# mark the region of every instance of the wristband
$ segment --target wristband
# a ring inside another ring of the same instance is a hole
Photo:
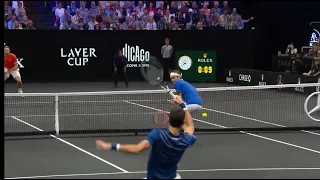
[[[187,106],[186,103],[182,103],[178,105],[184,110],[187,110]]]
[[[118,144],[114,143],[111,145],[111,149],[114,150],[119,151],[120,145],[121,144],[116,143]]]

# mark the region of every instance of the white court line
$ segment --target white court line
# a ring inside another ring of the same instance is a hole
[[[111,175],[130,174],[144,174],[147,172],[145,171],[135,171],[131,172],[121,172],[101,173],[86,173],[72,174],[56,175],[52,175],[34,176],[20,177],[16,177],[4,178],[7,179],[27,179],[44,178],[63,177],[67,177],[86,176],[92,176],[107,175]],[[296,170],[320,170],[320,168],[245,168],[243,169],[206,169],[186,170],[176,170],[179,172],[207,172],[226,171],[277,171]]]
[[[312,152],[320,154],[320,151],[319,151],[312,149],[297,145],[274,139],[263,136],[258,135],[251,133],[250,133],[243,131],[238,131],[241,133],[256,137],[270,141],[282,144],[293,147],[301,149]],[[199,122],[200,122],[211,125],[216,126],[223,128],[228,128],[228,127],[211,123],[209,122],[204,121],[193,118],[195,120]],[[161,110],[148,106],[143,105],[136,103],[131,103],[133,102],[124,101],[130,104],[136,105],[142,107],[151,109],[156,110]]]
[[[76,103],[121,103],[125,100],[110,100],[108,101],[59,101],[59,104],[63,104]],[[13,105],[30,104],[50,104],[54,105],[55,104],[54,100],[51,102],[45,102],[47,101],[40,102],[34,101],[36,102],[17,102],[19,103],[13,102],[12,103],[10,102],[4,103],[5,106],[9,105]],[[165,101],[162,99],[145,100],[136,100],[132,99],[134,100],[128,100],[126,101],[141,102],[158,102]],[[10,101],[9,99],[8,101]]]
[[[139,115],[144,114],[142,115],[152,114],[153,116],[154,112],[150,112],[148,113],[103,113],[87,114],[59,114],[59,117],[70,116],[100,116],[117,115]],[[15,117],[21,118],[26,117],[55,117],[55,115],[23,115],[21,116],[13,116]],[[11,118],[12,116],[5,116],[6,118],[10,117]]]
[[[128,172],[128,171],[116,165],[101,158],[81,148],[67,141],[57,137],[51,134],[50,135],[50,136],[76,149],[86,154],[107,164],[123,172]],[[12,117],[12,118],[22,123],[39,131],[43,132],[43,130],[37,127],[22,120],[13,116]]]
[[[240,118],[249,120],[258,122],[262,123],[276,126],[281,127],[288,127],[283,125],[278,124],[265,121],[256,119],[254,118],[247,117],[235,114],[225,112],[212,109],[208,108],[204,108],[204,106],[203,109],[205,109],[205,110],[214,112],[226,115],[228,115]],[[320,136],[320,134],[318,133],[313,132],[304,130],[300,130],[303,132],[315,135]]]

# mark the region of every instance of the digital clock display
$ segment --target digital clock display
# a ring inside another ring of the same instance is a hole
[[[215,82],[216,80],[216,52],[214,51],[179,51],[179,49],[176,53],[176,69],[177,69],[184,75],[181,77],[187,81],[194,82]]]
[[[212,70],[212,66],[207,66],[201,67],[203,66],[198,66],[198,72],[199,74],[204,73],[212,73],[213,71]]]

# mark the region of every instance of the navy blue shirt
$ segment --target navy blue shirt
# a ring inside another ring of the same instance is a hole
[[[126,65],[127,63],[127,58],[124,56],[115,56],[113,61],[115,66],[118,67],[122,67]]]
[[[177,136],[173,135],[168,129],[153,129],[149,134],[146,139],[150,143],[152,147],[149,156],[147,168],[147,179],[173,179],[176,177],[177,169],[177,165],[181,159],[186,149],[190,146],[194,144],[197,138],[193,134],[193,136],[187,133],[181,133]]]
[[[195,87],[190,84],[187,82],[181,79],[180,80],[176,80],[173,85],[176,90],[177,93],[182,93],[182,97],[186,104],[195,104],[202,105],[202,100],[198,92]]]

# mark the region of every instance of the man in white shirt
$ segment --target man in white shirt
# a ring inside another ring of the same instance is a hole
[[[55,16],[61,18],[64,14],[65,9],[62,7],[62,4],[63,3],[59,2],[56,9],[55,10]]]

